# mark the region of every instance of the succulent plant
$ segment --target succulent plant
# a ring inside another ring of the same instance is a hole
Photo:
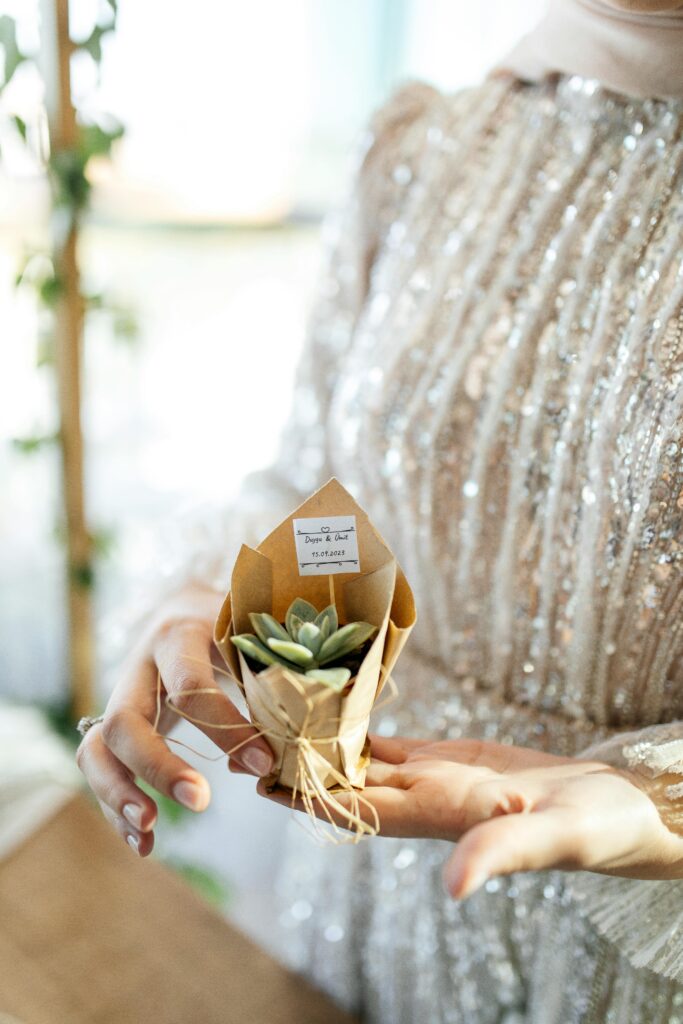
[[[251,612],[249,618],[255,633],[238,634],[230,638],[233,644],[247,656],[260,665],[267,666],[278,664],[329,686],[336,691],[340,692],[352,676],[352,668],[357,668],[360,649],[377,631],[377,627],[362,621],[339,626],[335,604],[331,604],[319,612],[310,602],[296,597],[286,612],[284,625],[280,623],[271,614]]]

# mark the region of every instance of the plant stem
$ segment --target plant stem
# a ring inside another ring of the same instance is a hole
[[[75,718],[93,711],[94,647],[92,625],[92,544],[85,511],[83,438],[81,423],[81,402],[83,327],[83,310],[77,254],[78,218],[76,211],[71,210],[66,229],[57,217],[53,217],[53,257],[55,274],[63,284],[63,290],[55,305],[55,351],[62,462],[62,487],[66,534],[68,627],[72,710]],[[78,146],[78,128],[71,94],[70,61],[72,46],[69,30],[68,0],[52,0],[43,4],[46,93],[53,98],[49,110],[50,143],[52,155],[74,149]]]

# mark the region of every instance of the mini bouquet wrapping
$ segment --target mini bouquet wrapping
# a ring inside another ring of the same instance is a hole
[[[363,820],[360,808],[369,748],[367,736],[371,711],[416,620],[413,594],[394,554],[349,492],[333,477],[278,525],[255,549],[242,544],[233,569],[230,589],[216,622],[214,640],[230,671],[243,691],[253,725],[267,738],[276,756],[273,774],[265,781],[271,789],[278,785],[292,790],[292,802],[299,796],[312,819],[321,808],[331,822],[341,820],[355,837],[378,831],[379,822]],[[351,799],[336,799],[341,791],[351,795]]]

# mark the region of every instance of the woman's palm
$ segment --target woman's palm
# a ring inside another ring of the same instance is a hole
[[[459,842],[446,870],[447,887],[457,896],[467,895],[491,875],[548,868],[583,869],[632,877],[653,877],[653,864],[671,864],[671,877],[679,877],[683,860],[683,839],[667,829],[641,782],[632,774],[596,761],[560,757],[521,747],[476,740],[431,741],[373,736],[364,798],[378,811],[381,835],[442,839]],[[273,797],[282,803],[288,803],[291,795],[276,791]]]

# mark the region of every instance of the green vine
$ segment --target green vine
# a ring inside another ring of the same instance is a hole
[[[90,164],[94,158],[110,158],[114,144],[124,135],[124,126],[110,116],[101,115],[100,121],[78,121],[78,136],[74,147],[52,152],[45,163],[45,171],[50,184],[53,212],[64,217],[66,224],[79,222],[88,211],[91,197]],[[15,287],[31,289],[38,307],[50,314],[65,294],[65,285],[56,272],[49,250],[31,250],[23,256],[15,278]],[[96,312],[108,318],[111,335],[116,340],[131,344],[138,339],[138,324],[133,312],[111,295],[81,295],[86,331],[88,314]],[[37,70],[37,54],[24,52],[20,49],[16,21],[7,14],[0,17],[0,51],[4,60],[0,79],[0,101],[20,66],[33,65]],[[73,51],[87,53],[100,71],[103,40],[116,29],[117,0],[108,0],[109,20],[95,24],[86,39],[73,43]],[[30,455],[55,447],[61,438],[56,430],[14,438],[11,445],[20,453]],[[54,367],[54,342],[49,328],[40,333],[36,363],[38,367]],[[91,588],[94,583],[93,562],[69,566],[70,577],[82,588]],[[17,113],[8,112],[5,119],[14,129],[22,145],[31,153],[29,127]],[[93,554],[103,556],[112,544],[98,544],[97,539],[104,531],[93,534]],[[64,530],[58,529],[56,533],[60,540],[64,540]]]
[[[78,224],[88,211],[91,195],[89,169],[92,159],[110,157],[113,145],[123,136],[123,126],[112,118],[103,116],[99,122],[79,122],[75,146],[52,152],[45,163],[45,171],[50,184],[53,214],[70,227]],[[15,278],[16,287],[30,289],[47,322],[67,289],[58,273],[50,250],[31,250],[24,255]],[[131,310],[106,294],[80,294],[80,304],[85,321],[90,314],[107,315],[113,337],[129,344],[138,338],[137,322]],[[25,64],[36,65],[37,55],[22,52],[18,44],[16,23],[10,16],[0,16],[0,51],[4,59],[0,82],[0,101],[18,69]],[[90,557],[67,566],[70,579],[79,589],[90,590],[95,583],[94,560],[106,556],[115,542],[114,531],[99,529],[88,533]],[[225,882],[199,865],[170,859],[169,864],[209,902],[223,906],[228,892]],[[95,25],[85,40],[73,43],[73,50],[87,53],[99,69],[102,58],[102,41],[116,28],[117,0],[107,0],[110,16],[106,23]],[[71,704],[66,700],[44,709],[52,727],[72,744],[77,743]],[[12,439],[14,448],[27,456],[58,446],[61,440],[59,430]],[[191,813],[138,780],[142,788],[148,790],[158,804],[160,817],[173,825],[191,818]],[[54,341],[48,328],[39,338],[37,365],[43,367],[54,366]],[[21,143],[30,151],[30,128],[18,114],[10,112],[6,115]],[[60,522],[53,533],[60,544],[66,545],[65,525]]]

